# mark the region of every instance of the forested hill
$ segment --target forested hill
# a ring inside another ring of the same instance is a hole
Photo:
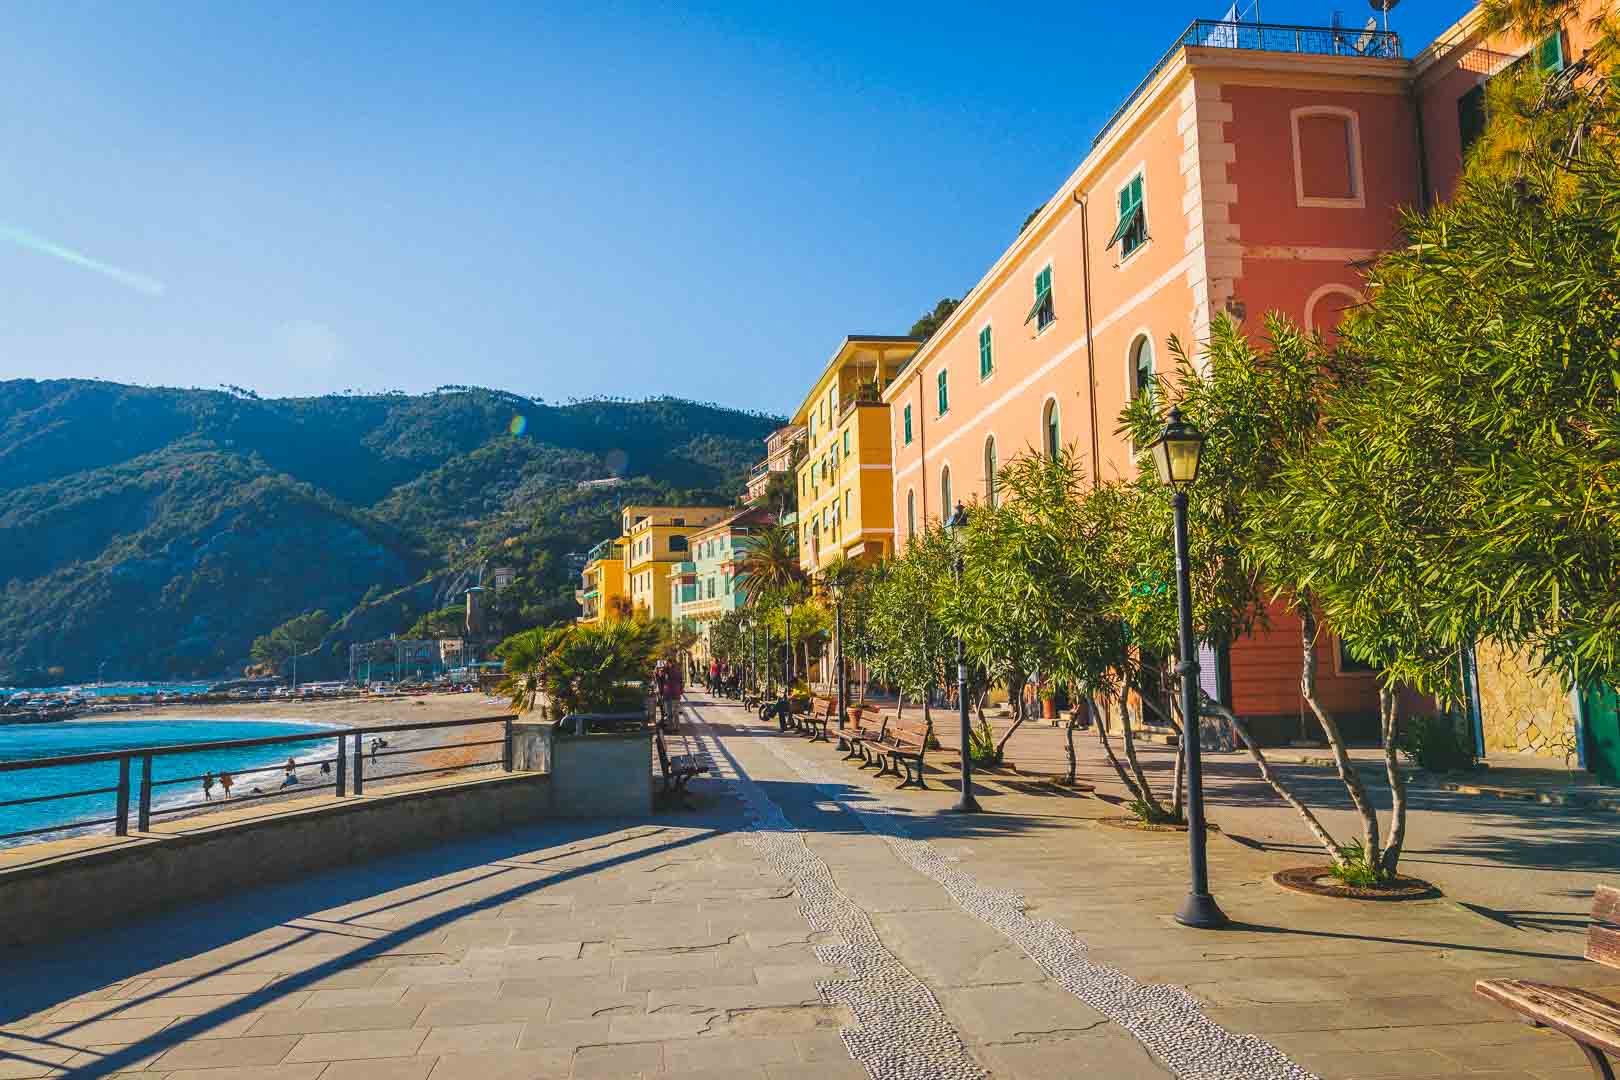
[[[618,502],[675,499],[732,501],[777,418],[675,399],[550,404],[499,391],[455,387],[420,396],[397,394],[262,400],[242,393],[134,387],[94,380],[0,381],[0,686],[92,679],[103,660],[107,678],[211,677],[239,673],[254,637],[291,617],[321,609],[340,622],[322,651],[332,671],[347,639],[404,631],[416,618],[450,601],[483,564],[515,567],[520,581],[502,600],[500,617],[515,626],[569,617],[577,578],[564,558],[612,532]],[[578,490],[578,480],[624,476],[621,488]]]

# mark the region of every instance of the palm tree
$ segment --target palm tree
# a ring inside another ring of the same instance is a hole
[[[791,526],[772,524],[749,536],[741,547],[742,555],[737,564],[736,582],[745,589],[748,606],[758,609],[769,603],[781,603],[784,614],[784,631],[787,638],[784,665],[784,699],[790,698],[792,682],[791,621],[793,607],[802,596],[806,575],[799,562],[797,532]]]

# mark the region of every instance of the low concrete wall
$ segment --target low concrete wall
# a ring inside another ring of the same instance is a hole
[[[593,734],[557,737],[551,742],[552,782],[550,794],[554,814],[567,817],[628,816],[651,814],[653,800],[652,745],[650,732],[631,734]]]
[[[0,870],[0,947],[68,936],[182,903],[246,889],[463,835],[501,829],[552,815],[552,777],[537,773],[516,773],[365,796],[248,818],[227,814],[185,820],[173,834],[148,834],[55,855],[42,851],[38,860]]]

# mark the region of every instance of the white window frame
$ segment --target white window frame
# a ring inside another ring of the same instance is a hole
[[[1359,116],[1354,110],[1342,106],[1312,105],[1296,107],[1290,110],[1290,122],[1294,184],[1297,205],[1301,207],[1349,209],[1365,209],[1365,194],[1362,145],[1359,129]],[[1303,184],[1303,166],[1300,142],[1299,120],[1310,116],[1336,116],[1348,120],[1350,141],[1348,148],[1354,194],[1349,198],[1306,196]]]

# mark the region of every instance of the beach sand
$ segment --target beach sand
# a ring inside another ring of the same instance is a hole
[[[469,777],[500,768],[504,718],[512,714],[507,701],[480,693],[435,693],[410,697],[367,697],[331,699],[257,700],[201,705],[157,705],[84,718],[110,721],[184,719],[305,722],[366,731],[361,737],[366,750],[364,773],[367,790],[387,788],[390,779],[409,772],[417,783],[442,770],[445,777]],[[235,796],[249,796],[256,785],[267,797],[255,801],[272,801],[277,797],[305,797],[335,783],[335,775],[322,775],[307,749],[297,752],[299,784],[284,791],[276,789],[283,777],[279,769],[238,777]],[[200,791],[187,802],[187,810],[170,812],[181,817],[231,804],[216,789],[212,802],[203,802]],[[491,721],[459,727],[422,730],[391,730],[414,724],[473,719]],[[388,745],[376,758],[370,756],[371,742],[380,736]]]

